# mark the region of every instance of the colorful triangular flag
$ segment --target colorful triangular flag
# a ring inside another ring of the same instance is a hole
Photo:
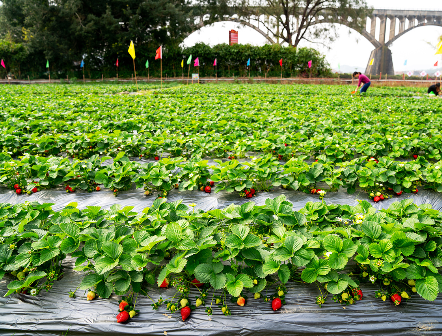
[[[145,67],[148,68],[149,68],[149,64],[148,60],[146,60]]]
[[[192,60],[192,55],[190,55],[187,61],[187,65],[190,65]]]
[[[280,66],[282,67],[283,60],[281,58],[279,61]]]
[[[1,67],[2,65],[5,69],[6,68],[5,65],[3,58],[1,61]]]
[[[247,66],[250,66],[250,57],[247,62]]]
[[[162,46],[160,46],[156,51],[155,60],[160,59],[162,59]]]
[[[311,68],[312,66],[312,60],[308,61],[308,67]]]
[[[46,68],[49,68],[49,61],[47,59]]]
[[[199,58],[197,57],[194,62],[194,67],[200,66],[199,65]]]
[[[184,64],[184,60],[182,60],[181,62],[181,66],[183,69]]]
[[[80,66],[80,68],[83,68],[84,66],[84,60],[82,60]]]
[[[213,65],[213,66],[217,66],[217,59],[215,58]]]
[[[438,61],[436,61],[436,64],[435,62],[434,66],[438,66]]]
[[[375,58],[371,59],[370,63],[369,64],[370,66],[373,65],[374,59]]]
[[[117,57],[116,66],[117,68],[119,66],[119,62]]]
[[[407,65],[407,59],[406,61],[405,59],[404,66]]]
[[[135,50],[134,45],[132,40],[130,43],[130,45],[128,51],[128,52],[134,60],[136,58],[135,54]]]

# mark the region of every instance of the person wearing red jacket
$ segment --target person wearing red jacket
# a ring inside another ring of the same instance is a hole
[[[354,72],[353,75],[356,79],[359,79],[358,85],[355,91],[357,92],[362,83],[363,84],[361,89],[360,92],[361,93],[366,92],[369,87],[371,83],[370,79],[366,76],[360,72]]]

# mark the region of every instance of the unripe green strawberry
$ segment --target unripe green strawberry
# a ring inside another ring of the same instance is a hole
[[[390,284],[390,280],[388,279],[384,279],[383,283],[386,287],[387,286]]]
[[[23,280],[26,276],[27,275],[23,272],[19,272],[17,275],[17,277],[19,280]]]
[[[416,293],[417,291],[416,287],[413,287],[411,288],[412,292]]]
[[[181,306],[181,307],[185,307],[188,303],[188,300],[184,298],[183,299],[182,298],[180,302]]]
[[[258,280],[256,279],[254,279],[253,282],[255,285],[258,284]]]
[[[254,295],[254,299],[259,299],[261,296],[261,294],[259,293],[255,293]]]
[[[284,291],[280,290],[279,290],[277,294],[279,295],[277,296],[283,296],[284,295]]]
[[[345,302],[347,300],[349,296],[348,293],[342,293],[342,298]]]
[[[202,305],[202,303],[203,303],[201,299],[198,298],[196,301],[195,305],[197,306],[195,307],[200,307],[198,306]]]
[[[137,314],[136,311],[133,310],[129,312],[130,319],[131,318],[132,318]]]
[[[410,279],[409,281],[408,279],[408,285],[413,286],[415,286],[415,280]]]
[[[220,304],[221,303],[221,299],[217,298],[215,302],[216,304]]]

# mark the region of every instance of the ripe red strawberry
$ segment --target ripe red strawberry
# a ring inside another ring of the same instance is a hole
[[[153,159],[158,160],[159,160],[159,157],[158,156],[154,156],[156,157]]]
[[[252,193],[248,193],[247,195],[246,193],[246,198],[252,198],[253,196],[253,194]]]
[[[199,287],[203,286],[203,282],[202,284],[199,280],[195,279],[191,281],[191,282],[194,286]]]
[[[281,300],[280,298],[275,298],[274,300],[273,298],[272,305],[272,309],[275,311],[280,309],[282,305]]]
[[[392,301],[396,306],[400,304],[401,302],[401,297],[400,295],[396,293],[397,294],[392,295],[391,298]]]
[[[69,190],[70,186],[68,185],[66,185],[65,190]]]
[[[375,196],[373,200],[375,202],[376,202],[380,201],[380,197],[379,196]]]
[[[186,306],[182,308],[181,311],[182,320],[184,321],[190,316],[191,310],[189,306]]]
[[[205,192],[207,193],[211,193],[211,187],[210,186],[206,186],[204,189]]]
[[[159,287],[162,288],[168,288],[169,282],[170,281],[166,278],[167,279],[164,279],[162,283]]]
[[[287,142],[286,144],[285,142],[285,146],[288,146]]]
[[[417,194],[418,193],[418,189],[416,188],[413,192],[413,193]]]
[[[16,189],[16,194],[21,194],[22,190],[20,189]]]
[[[37,187],[34,187],[31,191],[34,193],[38,192],[38,191]]]
[[[255,189],[251,188],[250,191],[250,192],[252,195],[255,194]]]
[[[382,194],[379,196],[380,200],[384,200],[384,196]]]
[[[359,297],[359,301],[360,300],[363,298],[363,294],[361,289],[359,289],[359,291],[358,289],[356,293]]]
[[[415,159],[419,158],[418,157],[418,155],[414,154],[413,157]]]
[[[101,189],[98,185],[96,188],[96,191],[100,191]]]
[[[210,186],[213,187],[214,185],[214,181],[210,181]]]
[[[119,323],[123,323],[127,321],[130,317],[128,312],[127,311],[124,311],[120,312],[117,316],[117,322]]]
[[[124,308],[129,305],[128,302],[127,302],[124,300],[122,300],[119,304],[119,310],[120,312],[126,309]]]
[[[399,193],[396,193],[397,196],[399,196],[403,193],[402,189]]]
[[[19,189],[20,188],[19,184],[15,184],[14,187],[14,189]]]

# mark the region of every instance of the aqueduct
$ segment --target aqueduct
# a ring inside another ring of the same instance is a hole
[[[366,74],[376,75],[380,73],[394,75],[394,68],[391,51],[389,48],[393,42],[403,35],[415,28],[432,25],[442,27],[442,11],[422,10],[402,10],[374,9],[370,17],[370,22],[365,29],[359,32],[375,47],[367,61]],[[259,22],[255,20],[258,24],[254,23],[253,17],[240,17],[232,10],[231,15],[221,17],[218,21],[232,21],[249,27],[255,30],[267,39],[269,43],[274,44],[278,43],[272,36],[272,32],[263,30],[259,26]],[[315,20],[315,24],[326,23],[331,21],[326,15]],[[335,22],[353,28],[350,21],[341,19],[337,22]],[[209,22],[201,18],[199,28],[214,22]],[[380,22],[379,32],[376,31],[378,18]],[[387,23],[389,20],[390,28],[387,35]],[[373,65],[369,64],[373,58]],[[378,32],[380,38],[376,38]]]

